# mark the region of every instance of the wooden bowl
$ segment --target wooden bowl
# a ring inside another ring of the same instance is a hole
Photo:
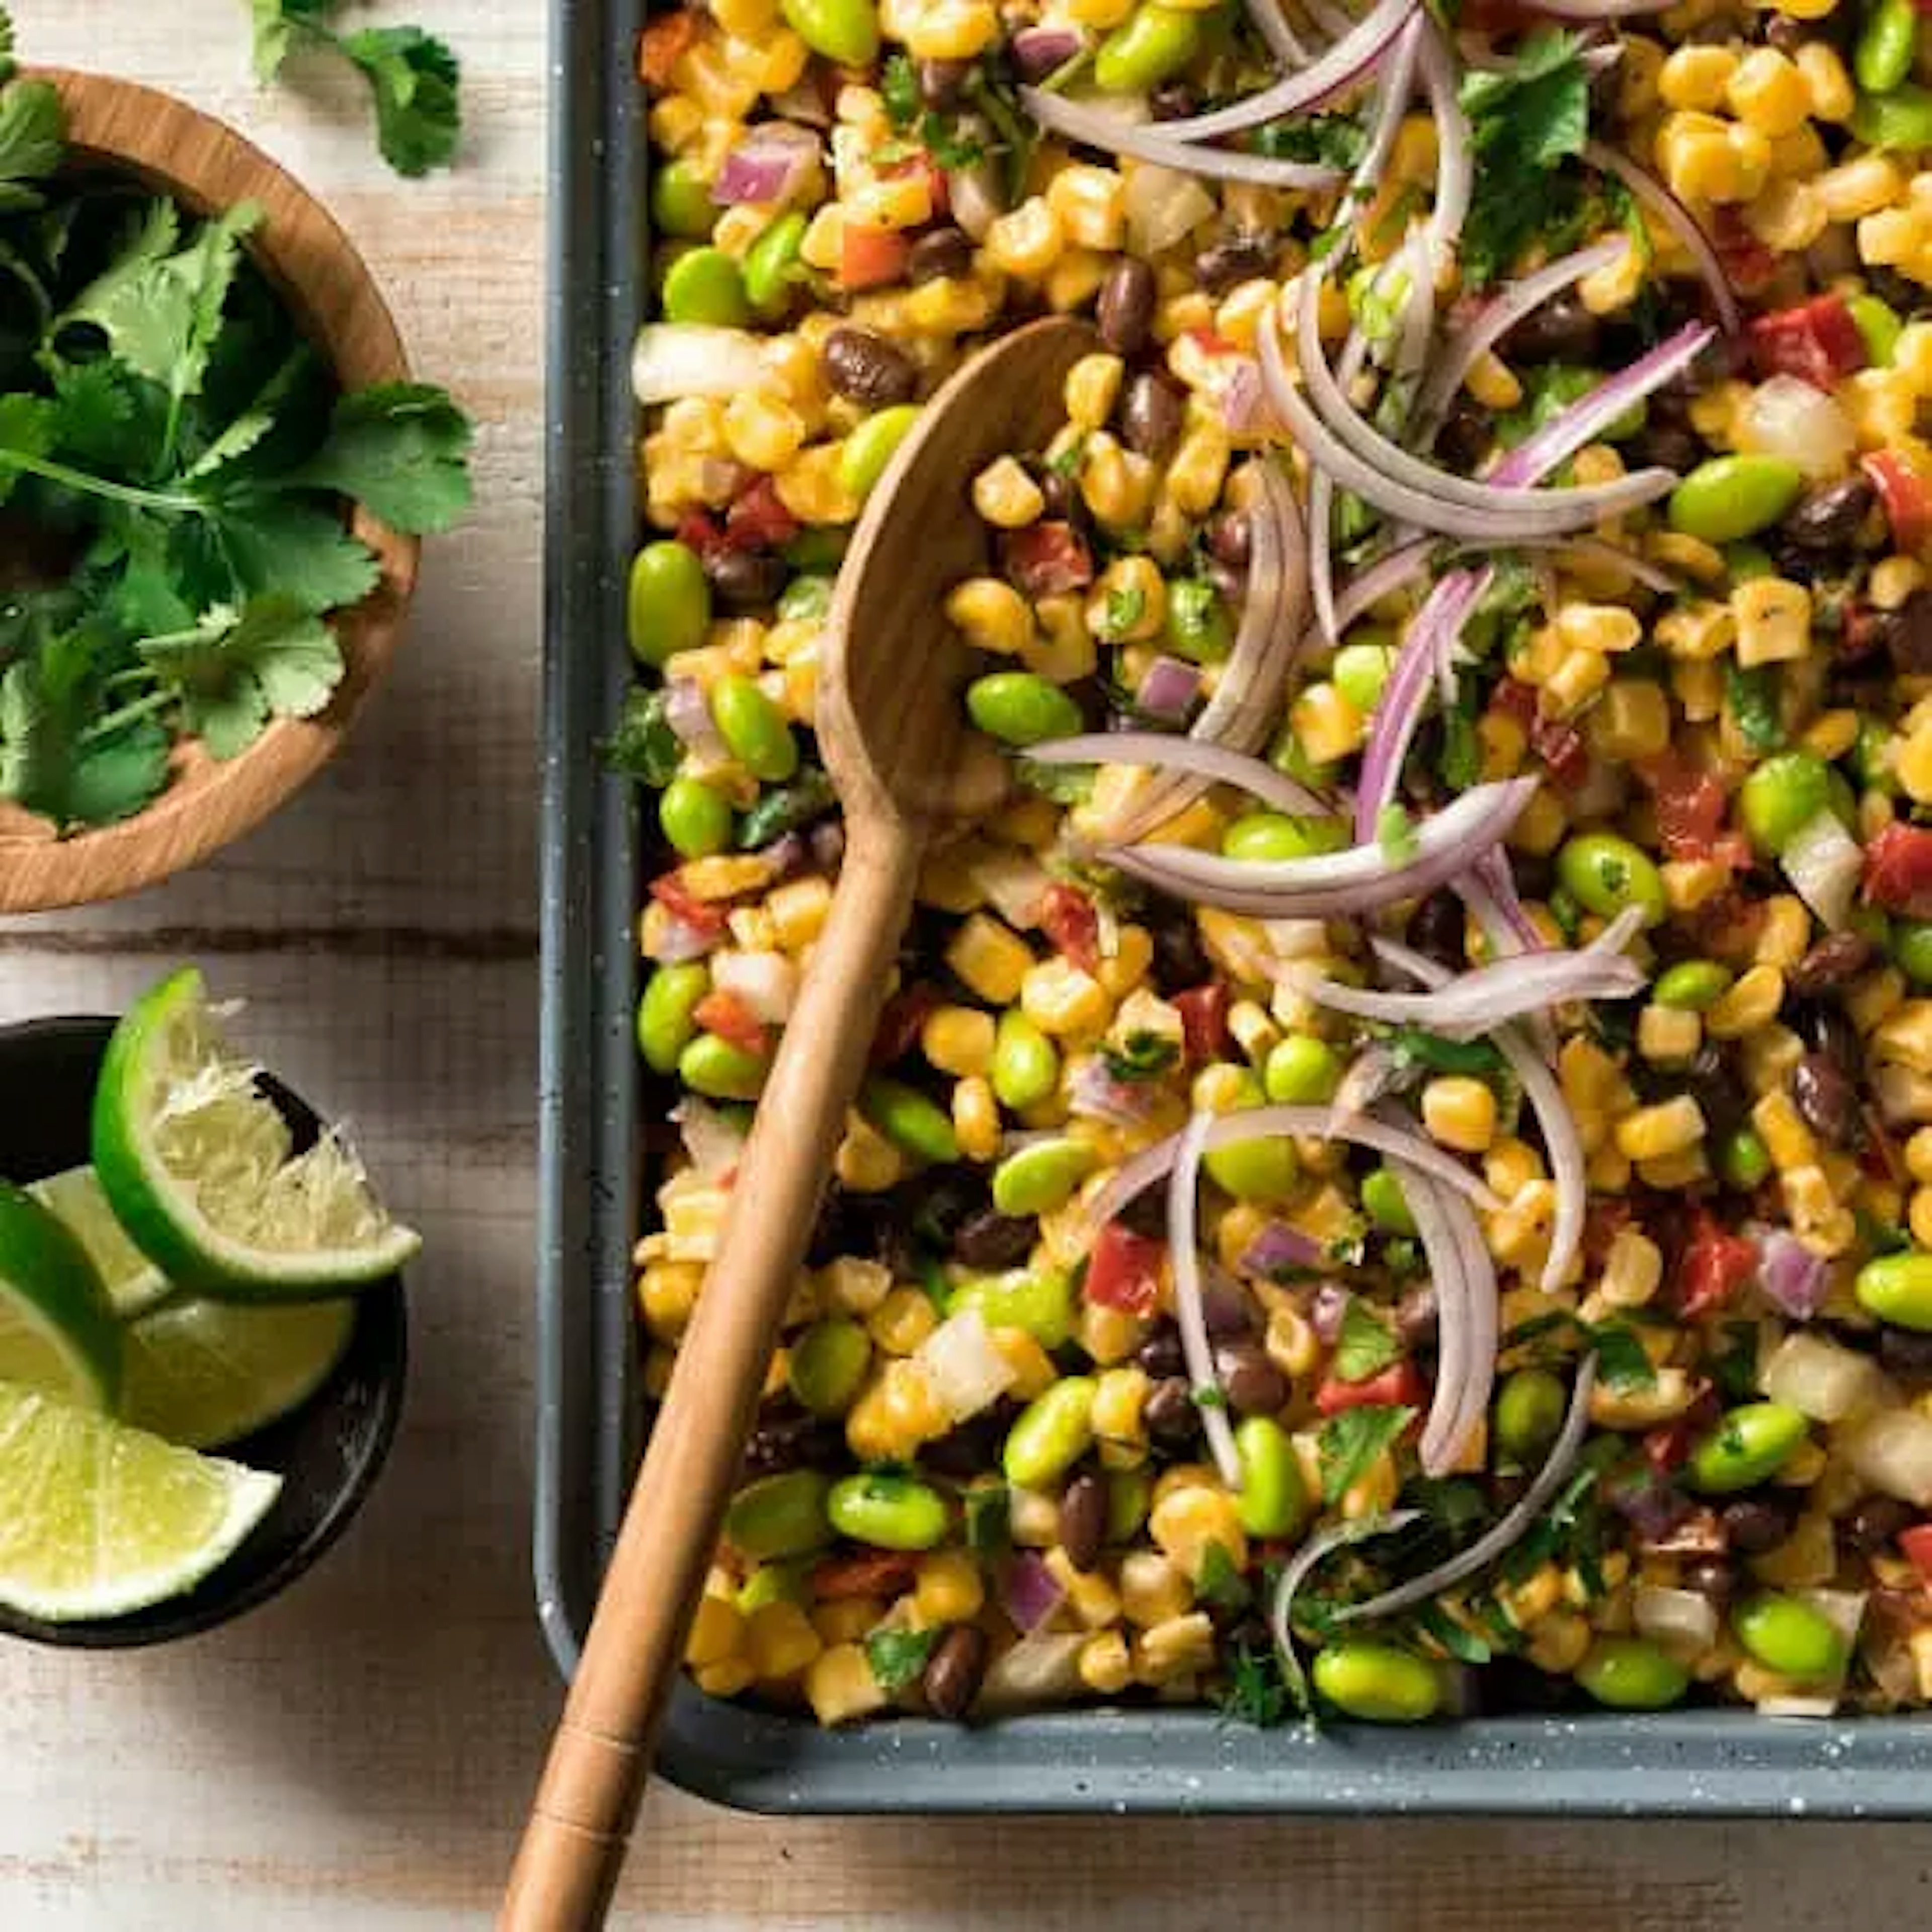
[[[331,618],[345,662],[345,675],[328,709],[311,720],[280,719],[242,756],[221,764],[193,742],[177,748],[170,788],[140,815],[121,824],[60,838],[45,820],[0,801],[0,915],[115,898],[155,884],[200,861],[257,826],[332,758],[396,650],[416,578],[420,546],[357,508],[350,526],[377,557],[380,580],[364,602]],[[59,88],[68,113],[70,147],[77,163],[110,166],[205,214],[252,198],[266,216],[250,244],[251,254],[346,392],[408,379],[407,359],[395,324],[368,268],[333,217],[286,172],[224,124],[168,95],[121,80],[58,70],[41,73]]]

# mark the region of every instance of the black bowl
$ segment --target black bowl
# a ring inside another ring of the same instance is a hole
[[[308,1569],[340,1535],[372,1487],[396,1432],[407,1366],[405,1297],[400,1276],[362,1292],[349,1346],[327,1382],[298,1409],[218,1453],[246,1465],[281,1474],[284,1486],[268,1514],[230,1556],[190,1593],[125,1616],[50,1624],[0,1607],[0,1632],[56,1646],[86,1648],[134,1648],[195,1634],[230,1621],[274,1596]],[[0,1029],[0,1175],[22,1185],[85,1162],[89,1159],[89,1116],[97,1074],[116,1022],[106,1018],[47,1019]],[[284,1113],[300,1142],[312,1142],[322,1124],[298,1097],[266,1076],[262,1086]]]

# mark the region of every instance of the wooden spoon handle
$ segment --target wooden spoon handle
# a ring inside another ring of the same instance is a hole
[[[500,1932],[581,1932],[603,1923],[645,1784],[648,1764],[786,1306],[804,1258],[823,1186],[863,1073],[889,970],[909,914],[922,849],[920,838],[896,819],[855,823],[833,903],[783,1039],[735,1179],[728,1223],[651,1434],[586,1643],[508,1883]]]

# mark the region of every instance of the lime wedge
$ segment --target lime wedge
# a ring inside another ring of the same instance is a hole
[[[105,1290],[80,1243],[46,1208],[9,1183],[0,1180],[0,1378],[59,1396],[92,1409],[112,1408],[120,1381],[121,1339]]]
[[[0,1604],[47,1622],[124,1615],[188,1592],[232,1553],[274,1503],[282,1478],[172,1446],[155,1437],[17,1384],[0,1383]]]
[[[26,1190],[53,1214],[77,1240],[99,1274],[117,1318],[126,1322],[142,1313],[166,1297],[172,1287],[164,1274],[134,1244],[120,1226],[92,1168],[82,1166],[30,1185]]]
[[[218,1298],[238,1300],[323,1299],[387,1278],[417,1253],[421,1238],[392,1220],[376,1198],[359,1159],[333,1132],[298,1156],[281,1112],[257,1089],[255,1066],[229,1047],[207,1003],[202,974],[191,968],[176,973],[146,993],[114,1031],[96,1089],[92,1124],[94,1166],[116,1216],[137,1244],[178,1286]]]
[[[354,1328],[356,1310],[352,1300],[260,1306],[193,1299],[156,1310],[133,1322],[125,1331],[121,1414],[127,1423],[190,1448],[209,1449],[238,1440],[299,1406],[323,1384],[342,1357]]]

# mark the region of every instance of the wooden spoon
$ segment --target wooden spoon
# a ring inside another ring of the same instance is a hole
[[[831,910],[771,1072],[732,1190],[732,1210],[650,1439],[586,1644],[512,1875],[500,1924],[505,1932],[578,1932],[603,1922],[645,1782],[650,1755],[826,1176],[861,1078],[924,854],[937,833],[992,809],[1008,784],[1004,762],[964,727],[962,696],[968,654],[942,612],[950,590],[986,568],[986,533],[969,501],[971,479],[997,455],[1042,448],[1064,418],[1063,378],[1095,339],[1084,324],[1054,318],[1024,327],[979,352],[934,395],[873,493],[843,568],[824,637],[817,731],[846,812],[847,850]]]

